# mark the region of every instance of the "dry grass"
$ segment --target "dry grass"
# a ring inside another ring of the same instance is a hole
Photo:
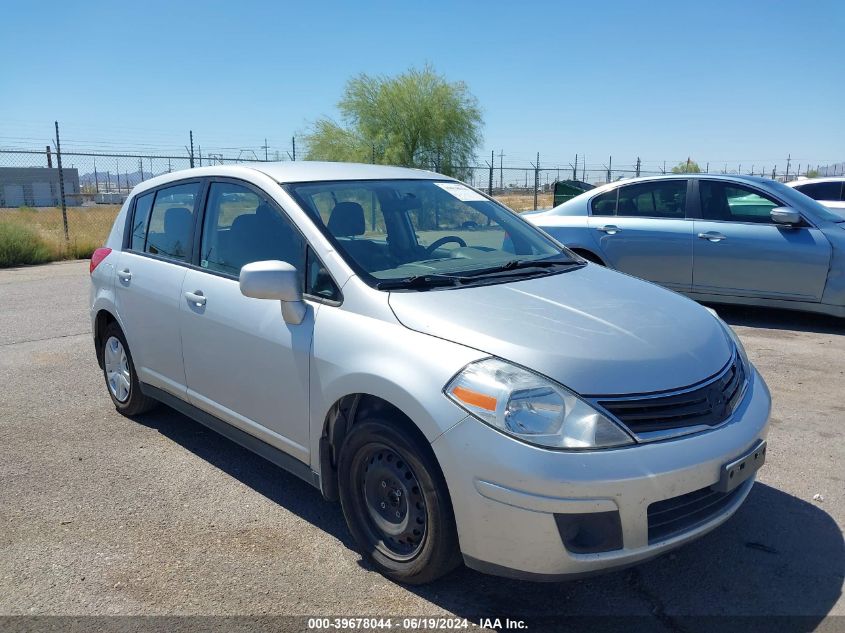
[[[505,194],[493,196],[499,201],[511,209],[520,212],[534,209],[533,197],[533,193],[527,194]],[[538,193],[537,209],[547,209],[552,207],[552,193]]]
[[[92,207],[71,207],[67,209],[69,240],[65,241],[61,208],[38,208],[0,209],[0,242],[15,243],[15,248],[8,250],[0,258],[0,266],[10,266],[56,260],[88,258],[94,250],[105,242],[120,207],[116,205],[99,205]],[[22,235],[26,237],[20,245]]]

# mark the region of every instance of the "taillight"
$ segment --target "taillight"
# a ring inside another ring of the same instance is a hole
[[[99,264],[112,252],[111,248],[104,247],[100,248],[97,248],[93,253],[90,260],[89,269],[89,274],[93,273]]]

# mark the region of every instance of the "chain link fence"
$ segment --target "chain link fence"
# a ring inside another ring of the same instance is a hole
[[[38,252],[24,261],[31,263],[56,259],[86,257],[105,241],[118,211],[133,187],[150,178],[195,166],[270,162],[255,152],[240,151],[237,157],[211,152],[179,155],[72,151],[62,151],[59,143],[54,140],[54,145],[38,149],[0,149],[0,266],[22,258],[7,252],[21,241],[37,242]],[[599,184],[625,178],[671,173],[672,162],[646,164],[638,159],[630,164],[614,164],[611,156],[606,165],[587,164],[580,156],[568,165],[543,165],[538,155],[529,165],[519,166],[496,163],[494,154],[488,162],[453,168],[460,179],[498,199],[516,211],[552,207],[554,182],[568,180]],[[758,167],[713,170],[714,173],[739,173],[759,175],[785,181],[804,175],[838,175],[845,172],[845,164],[825,167],[793,166],[786,163],[785,169]],[[439,172],[437,163],[426,167]],[[277,158],[278,152],[267,157]]]

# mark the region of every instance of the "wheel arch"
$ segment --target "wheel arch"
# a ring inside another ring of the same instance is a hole
[[[321,490],[328,500],[338,500],[337,466],[340,448],[349,432],[357,423],[372,417],[389,420],[417,438],[421,446],[428,450],[442,477],[443,472],[424,432],[404,410],[384,397],[375,394],[358,392],[345,395],[337,399],[329,409],[324,418],[319,445],[319,455]]]
[[[103,368],[103,343],[102,339],[103,335],[110,323],[114,322],[120,325],[118,319],[112,312],[102,307],[95,315],[94,324],[94,330],[93,334],[98,365]]]

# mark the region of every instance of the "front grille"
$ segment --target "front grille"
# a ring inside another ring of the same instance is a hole
[[[650,504],[647,509],[648,523],[648,533],[649,545],[662,540],[693,529],[709,521],[727,508],[741,491],[746,490],[749,483],[745,483],[726,493],[714,491],[710,488],[705,488],[672,498]]]
[[[745,390],[746,374],[742,361],[735,354],[731,361],[717,374],[699,385],[669,393],[613,398],[596,398],[596,403],[608,411],[636,435],[655,433],[700,426],[712,427],[723,423],[731,416],[739,403]]]

